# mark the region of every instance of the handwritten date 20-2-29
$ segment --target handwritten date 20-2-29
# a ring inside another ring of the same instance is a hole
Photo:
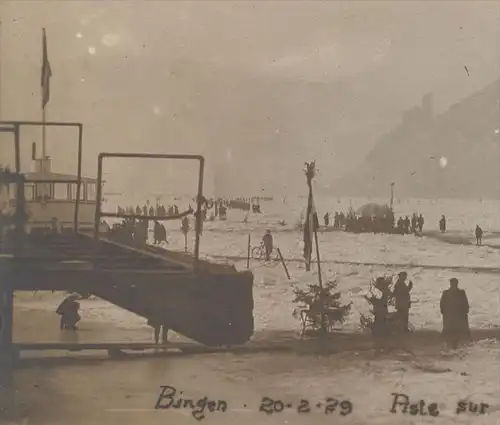
[[[317,412],[327,414],[332,414],[337,412],[342,416],[346,416],[352,413],[353,409],[353,403],[348,400],[340,400],[333,398],[327,398],[323,401],[312,403],[305,399],[301,399],[298,404],[288,403],[281,400],[274,400],[268,397],[263,397],[260,404],[259,411],[270,415],[276,413],[280,413],[286,410],[294,409],[297,413],[302,414]]]

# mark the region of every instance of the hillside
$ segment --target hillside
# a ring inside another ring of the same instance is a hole
[[[500,199],[500,135],[497,131],[500,127],[499,95],[500,91],[500,79],[456,104],[440,115],[432,115],[432,101],[430,96],[424,97],[423,104],[406,112],[400,124],[379,139],[364,161],[354,170],[333,183],[330,189],[339,196],[388,196],[390,182],[396,182],[396,193],[398,197]],[[440,166],[440,157],[446,158],[448,164],[444,167]]]

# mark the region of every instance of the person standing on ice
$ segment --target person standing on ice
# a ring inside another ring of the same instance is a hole
[[[470,339],[469,321],[468,323],[469,303],[465,290],[458,288],[458,279],[452,278],[450,281],[450,288],[443,292],[440,302],[440,310],[443,317],[443,329],[442,334],[451,348],[456,349],[461,338]]]
[[[424,218],[422,214],[420,214],[418,218],[418,224],[419,232],[422,233],[424,225]]]
[[[477,225],[475,231],[476,240],[476,244],[477,246],[481,246],[482,245],[482,241],[483,231],[479,225]]]
[[[324,221],[325,227],[328,227],[329,225],[329,214],[327,211],[324,215]]]
[[[374,286],[380,293],[380,297],[375,296],[371,290],[370,298],[366,294],[364,298],[373,306],[373,312],[374,318],[371,329],[375,342],[375,346],[378,348],[383,348],[387,336],[389,332],[387,318],[388,320],[388,308],[389,300],[392,294],[389,288],[390,282],[383,277],[380,277],[375,280]]]
[[[188,243],[187,236],[190,228],[189,224],[189,220],[187,216],[186,216],[182,219],[181,226],[181,230],[184,236],[185,246],[185,252],[187,252],[188,248]],[[202,223],[202,221],[199,222]]]
[[[163,242],[168,243],[166,236],[166,230],[164,226],[162,224],[155,220],[154,223],[154,228],[153,232],[154,238],[154,243],[155,245],[160,244]]]
[[[416,213],[415,212],[412,216],[411,221],[411,230],[414,234],[417,230],[417,228],[418,218]]]
[[[264,245],[266,258],[266,261],[270,261],[272,252],[273,250],[273,238],[270,230],[267,230],[265,235],[263,237],[262,241]]]
[[[441,233],[445,233],[446,231],[446,219],[444,215],[442,215],[442,217],[439,222],[439,225]]]
[[[403,221],[404,225],[404,232],[405,234],[409,234],[410,232],[410,227],[411,223],[409,218],[407,215]]]
[[[397,282],[396,283],[392,294],[395,300],[395,306],[398,316],[400,325],[403,332],[408,332],[409,316],[409,312],[411,305],[410,293],[413,287],[412,281],[410,281],[408,285],[406,284],[407,274],[405,271],[399,273]]]

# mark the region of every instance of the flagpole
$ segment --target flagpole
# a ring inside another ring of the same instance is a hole
[[[390,204],[390,209],[393,210],[394,194],[394,188],[395,182],[394,182],[390,184],[391,189]]]
[[[42,58],[41,81],[41,86],[42,94],[41,98],[42,116],[42,159],[46,159],[46,107],[50,97],[50,79],[52,74],[48,57],[47,47],[46,32],[44,27],[42,30]]]
[[[42,110],[42,124],[43,122],[42,131],[42,159],[45,159],[46,151],[46,129],[45,122],[46,124],[45,99],[45,89],[43,86],[43,78],[44,62],[46,59],[45,53],[46,55],[45,34],[45,28],[42,31],[42,42],[43,46],[42,51],[42,104],[41,102]]]
[[[45,108],[46,107],[42,106],[42,120],[43,124],[42,131],[42,158],[45,159],[46,155],[46,125],[45,127],[46,119],[46,113]]]

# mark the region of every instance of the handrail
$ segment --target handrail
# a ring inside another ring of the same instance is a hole
[[[26,178],[24,183],[44,183],[55,184],[59,183],[64,184],[77,184],[79,180],[71,179],[32,179]]]
[[[196,268],[199,258],[199,254],[200,238],[202,222],[202,205],[204,201],[203,192],[204,167],[205,159],[202,155],[180,154],[161,154],[139,153],[100,153],[98,157],[97,194],[97,198],[94,228],[94,239],[99,240],[99,230],[101,217],[134,218],[142,219],[165,220],[180,218],[192,212],[183,213],[176,216],[158,216],[154,215],[150,216],[144,216],[132,214],[131,215],[115,213],[102,212],[102,190],[103,162],[104,158],[123,158],[146,159],[165,159],[188,160],[194,160],[199,161],[198,189],[197,191],[195,219],[196,220],[195,231],[195,250],[194,255]]]

